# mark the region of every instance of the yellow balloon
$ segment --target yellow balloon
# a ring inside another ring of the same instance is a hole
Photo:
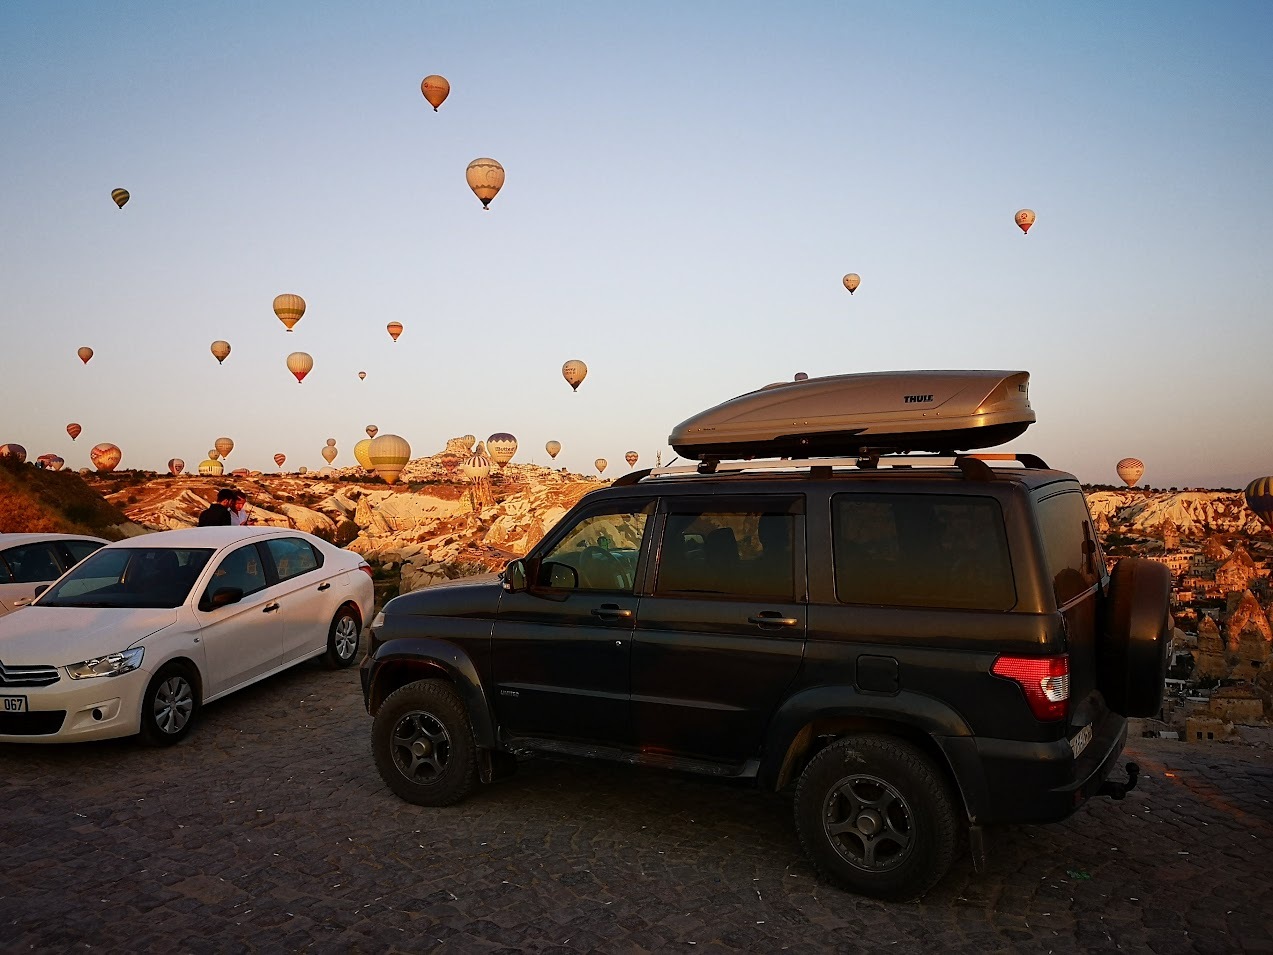
[[[221,340],[216,340],[211,345],[211,352],[217,359],[219,363],[223,363],[224,359],[230,354],[231,348],[228,342]]]
[[[482,203],[485,210],[489,208],[489,204],[499,192],[505,182],[505,170],[499,162],[489,158],[480,158],[472,161],[468,166],[466,172],[466,180],[469,186]]]
[[[208,476],[218,476],[224,474],[224,467],[219,461],[210,458],[200,463],[198,467],[198,474]]]
[[[372,438],[366,438],[358,441],[353,448],[353,455],[360,466],[365,470],[370,472],[374,470],[370,456],[370,447],[372,442]]]
[[[436,112],[450,93],[450,87],[449,83],[443,76],[432,74],[423,78],[421,85],[421,92]]]
[[[291,332],[306,310],[306,303],[301,296],[289,293],[277,295],[273,301],[273,311],[286,327],[287,331]]]
[[[395,482],[410,458],[410,446],[407,441],[398,435],[382,434],[373,439],[368,451],[372,466],[377,474],[390,484]]]

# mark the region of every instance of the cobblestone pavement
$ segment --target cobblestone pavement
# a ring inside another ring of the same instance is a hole
[[[436,811],[406,805],[384,788],[372,764],[355,670],[331,672],[309,663],[207,708],[193,736],[177,747],[158,751],[129,740],[61,747],[0,746],[0,950],[241,951],[865,951],[1111,951],[1196,952],[1273,951],[1273,759],[1268,751],[1137,739],[1130,750],[1147,774],[1126,801],[1094,800],[1061,825],[996,829],[989,834],[990,870],[977,876],[966,857],[920,905],[884,905],[819,884],[800,852],[787,797],[732,783],[614,765],[537,758],[459,806]]]

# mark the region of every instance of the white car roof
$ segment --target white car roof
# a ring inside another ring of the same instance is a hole
[[[292,529],[269,526],[208,526],[161,531],[116,542],[109,546],[113,549],[136,547],[205,548],[217,549],[253,539],[281,537],[299,537],[321,545],[324,541],[307,533]]]
[[[28,543],[47,541],[84,540],[103,543],[110,543],[102,538],[87,535],[56,533],[0,533],[0,549]]]

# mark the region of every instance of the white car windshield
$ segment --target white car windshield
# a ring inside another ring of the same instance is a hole
[[[136,547],[132,548],[107,548],[90,555],[36,601],[35,605],[46,607],[150,608],[174,608],[185,602],[195,581],[213,553],[212,549],[190,548]]]

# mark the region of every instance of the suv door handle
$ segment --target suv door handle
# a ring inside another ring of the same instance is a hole
[[[330,588],[331,585],[330,582],[325,582],[320,585],[317,588],[318,591],[325,591]]]
[[[793,627],[799,625],[800,621],[797,617],[784,617],[774,611],[764,611],[747,618],[748,622],[760,626],[772,626]]]
[[[267,613],[275,611],[279,609],[279,604],[275,602],[266,605],[263,609],[262,613]]]
[[[605,620],[629,619],[633,617],[633,611],[629,609],[624,609],[614,604],[606,604],[591,611],[592,615]]]

